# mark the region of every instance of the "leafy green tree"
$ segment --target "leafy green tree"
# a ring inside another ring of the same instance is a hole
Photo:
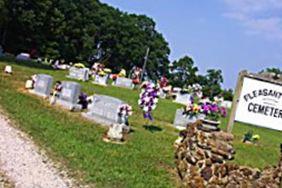
[[[222,92],[222,96],[225,100],[232,101],[233,99],[233,90],[231,89],[224,89]]]
[[[270,68],[266,68],[266,69],[261,71],[260,73],[265,72],[278,74],[282,74],[282,70],[278,69],[280,68],[275,68],[274,67]]]
[[[198,69],[194,64],[194,63],[193,59],[188,56],[186,56],[176,61],[175,61],[171,64],[173,65],[172,70],[170,77],[170,81],[172,84],[173,85],[177,87],[186,87],[197,82],[198,80],[197,74],[198,70]]]
[[[221,70],[209,69],[208,71],[207,69],[207,74],[203,77],[201,79],[200,84],[202,84],[203,88],[203,92],[205,97],[206,96],[212,99],[213,97],[218,95],[220,94],[222,90],[221,89],[221,84],[223,83],[223,79],[222,72]]]
[[[139,15],[124,13],[112,7],[95,0],[85,0],[81,1],[73,0],[0,0],[0,12],[2,16],[0,19],[0,33],[1,41],[9,52],[16,54],[23,51],[28,52],[32,49],[36,49],[40,56],[52,58],[63,58],[69,61],[87,61],[91,59],[91,63],[95,61],[103,62],[109,67],[117,71],[122,68],[129,70],[134,66],[142,67],[146,50],[149,46],[150,52],[146,72],[149,77],[154,80],[158,79],[161,75],[166,73],[169,62],[168,58],[170,51],[167,43],[161,33],[157,32],[155,21],[144,15]]]

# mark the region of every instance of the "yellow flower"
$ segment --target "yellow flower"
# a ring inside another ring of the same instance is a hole
[[[255,135],[253,135],[252,138],[254,140],[259,140],[260,138],[261,137],[257,134]]]
[[[198,112],[200,109],[199,105],[195,104],[194,103],[193,110],[193,111]]]

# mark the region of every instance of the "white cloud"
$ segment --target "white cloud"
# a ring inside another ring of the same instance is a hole
[[[224,1],[228,8],[228,11],[224,13],[224,16],[238,21],[246,28],[246,34],[257,34],[262,35],[268,38],[275,39],[282,39],[282,13],[281,15],[282,7],[282,0],[224,0]]]

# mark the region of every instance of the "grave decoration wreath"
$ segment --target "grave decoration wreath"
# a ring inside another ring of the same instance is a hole
[[[201,100],[203,96],[202,89],[201,85],[197,84],[193,84],[193,85],[188,86],[188,93],[192,94],[191,95],[191,99],[190,100],[184,109],[183,115],[185,116],[189,116],[189,118],[198,117],[198,115],[200,115],[202,111],[202,103],[199,101]]]
[[[200,100],[203,96],[202,87],[201,85],[196,83],[197,84],[189,85],[188,87],[188,91],[193,97],[198,99]]]
[[[159,98],[159,88],[155,86],[155,84],[148,82],[146,82],[141,85],[142,90],[140,94],[140,99],[139,97],[138,103],[140,107],[143,111],[143,117],[146,119],[148,119],[153,122],[152,111],[156,109]]]
[[[73,65],[75,68],[85,68],[85,65],[81,63],[77,63]]]
[[[221,117],[226,117],[227,113],[227,112],[226,108],[220,106],[218,100],[212,102],[208,100],[199,100],[198,98],[194,97],[193,99],[192,97],[191,103],[187,104],[187,105],[184,109],[183,115],[186,116],[193,117],[197,117],[201,114],[205,116],[205,120],[211,121],[218,122]]]
[[[220,107],[217,103],[213,102],[215,103],[205,103],[201,105],[201,113],[203,113],[206,117],[205,119],[218,122],[221,116],[222,117],[226,117],[227,113],[226,108],[222,107]]]
[[[131,106],[127,104],[124,104],[119,106],[118,115],[121,116],[131,116],[133,114],[132,109],[132,107]]]
[[[118,109],[119,123],[122,124],[129,125],[128,121],[128,117],[132,115],[133,113],[132,107],[130,105],[126,104],[121,104],[123,105],[120,105]]]
[[[184,110],[183,115],[185,116],[189,116],[189,118],[196,117],[201,113],[201,106],[197,104],[189,103],[191,104],[188,104],[185,108],[184,106]]]

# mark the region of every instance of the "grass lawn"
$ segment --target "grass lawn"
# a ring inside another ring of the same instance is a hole
[[[89,94],[98,93],[113,96],[125,101],[134,107],[134,114],[130,119],[130,123],[134,129],[133,133],[129,135],[128,142],[124,145],[116,145],[104,143],[101,138],[107,129],[94,123],[84,120],[79,113],[71,113],[59,108],[51,107],[48,102],[25,92],[24,89],[25,81],[33,74],[43,73],[51,75],[57,80],[70,80],[65,77],[68,72],[60,71],[53,71],[46,66],[28,62],[14,63],[16,62],[2,60],[0,63],[0,105],[18,125],[20,129],[26,132],[56,160],[66,165],[76,177],[80,178],[83,182],[101,187],[175,187],[175,178],[172,170],[174,167],[174,151],[172,145],[177,136],[177,132],[171,125],[173,121],[176,109],[182,106],[167,100],[160,100],[158,107],[154,114],[155,120],[153,125],[162,129],[159,131],[151,132],[144,127],[146,124],[142,117],[142,113],[139,109],[137,103],[139,92],[109,86],[109,87],[96,86],[89,82],[81,83],[85,92]],[[277,163],[279,155],[279,144],[282,143],[282,132],[274,131],[238,123],[236,123],[234,127],[235,140],[234,145],[237,152],[234,162],[243,165],[261,168],[268,164],[272,165]],[[261,136],[261,143],[257,146],[243,145],[240,141],[244,133],[249,130],[253,130],[253,132]],[[12,76],[4,75],[2,70],[6,64],[12,64],[14,73]],[[223,119],[221,125],[224,130],[227,119]]]

